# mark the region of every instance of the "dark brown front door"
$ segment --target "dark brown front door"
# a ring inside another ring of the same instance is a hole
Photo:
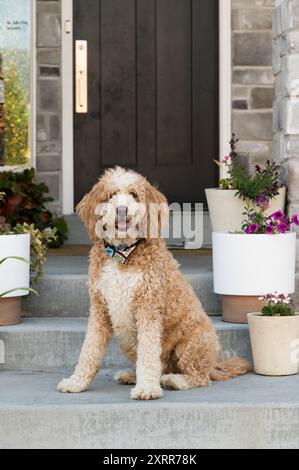
[[[218,0],[74,0],[75,39],[88,41],[89,109],[87,114],[75,114],[74,120],[75,132],[75,199],[77,203],[91,187],[106,167],[118,165],[135,169],[157,185],[167,196],[170,202],[204,202],[204,188],[214,186],[217,180],[217,171],[212,160],[218,157],[219,138],[218,97]]]

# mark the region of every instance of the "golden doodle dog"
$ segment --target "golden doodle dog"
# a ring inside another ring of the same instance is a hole
[[[57,387],[60,392],[78,393],[87,390],[99,369],[109,341],[114,332],[124,354],[132,364],[132,370],[118,372],[114,378],[121,384],[134,384],[131,394],[131,399],[142,400],[159,399],[162,395],[162,389],[184,390],[208,386],[211,381],[227,380],[249,372],[249,364],[245,359],[237,358],[222,361],[219,357],[219,341],[211,321],[191,287],[180,271],[178,263],[167,249],[164,241],[160,236],[163,224],[168,217],[168,208],[166,198],[143,177],[136,173],[118,167],[106,171],[99,181],[77,206],[77,212],[88,228],[89,234],[94,243],[90,253],[89,286],[91,306],[87,332],[78,363],[72,376],[61,381]],[[148,224],[152,206],[156,216]],[[159,236],[151,237],[153,227]]]

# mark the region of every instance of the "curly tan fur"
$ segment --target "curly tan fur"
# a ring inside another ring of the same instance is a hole
[[[118,168],[108,171],[78,205],[78,214],[85,223],[95,243],[90,252],[89,287],[91,307],[87,333],[77,366],[73,375],[68,379],[63,379],[58,386],[60,392],[80,392],[86,390],[98,371],[113,330],[118,339],[122,350],[131,362],[135,370],[119,372],[115,378],[121,384],[136,384],[131,393],[133,399],[155,399],[162,396],[162,388],[180,390],[208,386],[211,380],[228,380],[249,371],[249,365],[246,360],[239,358],[223,361],[219,359],[219,341],[211,321],[191,287],[179,270],[179,266],[166,247],[164,240],[160,238],[142,240],[125,265],[121,265],[105,253],[103,240],[98,240],[95,233],[95,225],[99,216],[94,215],[97,204],[107,201],[116,190],[128,194],[132,188],[137,192],[139,201],[147,203],[162,203],[167,200],[141,176]],[[161,209],[158,220],[160,230],[167,215],[165,210]]]

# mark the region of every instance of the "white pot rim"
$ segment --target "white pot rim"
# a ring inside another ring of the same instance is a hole
[[[10,234],[6,234],[0,235],[0,241],[1,243],[1,238],[4,237],[18,237],[16,238],[26,237],[27,239],[28,235],[30,238],[30,233],[18,234],[12,233],[8,233]]]
[[[281,238],[287,236],[297,237],[297,233],[294,231],[288,232],[281,234],[256,234],[236,233],[232,233],[225,231],[220,231],[218,232],[213,232],[213,235],[221,235],[229,237],[236,237],[244,239],[244,240],[249,239],[253,239],[257,240],[265,237],[271,239]]]
[[[259,318],[267,321],[272,320],[278,320],[282,321],[286,319],[297,318],[299,318],[299,312],[297,312],[293,315],[287,316],[263,316],[261,313],[257,312],[255,313],[251,313],[247,314],[247,317],[250,317]]]

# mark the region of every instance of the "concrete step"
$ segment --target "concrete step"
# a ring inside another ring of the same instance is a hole
[[[86,330],[87,318],[59,318],[25,318],[23,322],[18,325],[0,328],[0,370],[40,371],[41,372],[47,371],[68,370],[70,373],[77,362]],[[238,355],[251,359],[251,351],[248,331],[248,327],[243,325],[235,325],[223,323],[220,318],[213,318],[221,343],[223,356],[228,357]],[[104,367],[109,368],[113,367],[126,368],[129,364],[119,349],[117,342],[113,339],[110,344],[104,362]]]
[[[165,391],[163,396],[159,401],[135,402],[129,399],[130,387],[116,384],[112,377],[114,371],[104,370],[99,375],[89,391],[79,395],[59,394],[56,390],[56,386],[62,374],[34,374],[10,372],[0,372],[0,449],[22,448],[31,449],[55,448],[60,449],[68,448],[73,449],[84,448],[93,449],[281,449],[295,449],[299,447],[299,434],[298,430],[299,416],[299,376],[277,378],[263,377],[249,374],[231,381],[214,383],[210,387],[183,392]]]
[[[88,258],[79,256],[61,257],[49,257],[46,265],[44,278],[40,281],[37,287],[40,294],[39,298],[31,294],[23,303],[23,307],[25,316],[33,317],[50,316],[87,316],[89,309],[89,300],[87,287],[88,271]],[[193,287],[196,293],[200,298],[206,311],[211,315],[218,315],[221,311],[221,298],[213,293],[212,261],[211,257],[201,256],[188,256],[184,257],[178,256],[177,258],[181,266],[182,271]]]

